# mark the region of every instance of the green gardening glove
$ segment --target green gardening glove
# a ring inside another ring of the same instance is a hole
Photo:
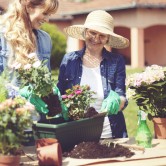
[[[61,99],[61,94],[58,87],[55,85],[54,84],[53,90],[53,94],[58,95],[59,99]]]
[[[107,98],[103,100],[102,106],[101,108],[101,112],[107,112],[109,116],[110,115],[117,114],[120,108],[120,97],[116,92],[111,90]]]
[[[36,110],[40,113],[45,114],[46,114],[50,111],[47,109],[47,104],[45,104],[45,103],[41,98],[36,95],[32,93],[32,87],[30,86],[25,86],[25,87],[19,90],[19,94],[23,97],[27,99],[30,103],[34,105]]]
[[[65,120],[68,120],[69,119],[68,114],[68,109],[62,101],[61,92],[60,94],[59,88],[55,85],[53,88],[53,93],[56,95],[58,95],[60,102],[62,110],[62,115]]]
[[[65,120],[68,120],[69,119],[68,114],[68,109],[65,104],[61,101],[62,115]]]

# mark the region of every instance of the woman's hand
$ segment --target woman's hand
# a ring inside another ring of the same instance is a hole
[[[47,114],[49,111],[47,107],[47,105],[41,98],[36,95],[32,93],[32,90],[30,86],[25,86],[25,87],[19,90],[19,94],[23,97],[27,99],[30,103],[34,105],[36,110],[40,113]]]
[[[59,88],[55,85],[53,88],[53,93],[57,95],[58,95],[60,102],[62,110],[62,115],[65,120],[68,120],[69,119],[68,114],[68,109],[64,103],[63,103],[61,95]]]
[[[107,98],[103,100],[101,110],[101,112],[107,112],[109,116],[110,115],[117,114],[120,108],[120,106],[121,102],[120,97],[116,92],[111,90]]]

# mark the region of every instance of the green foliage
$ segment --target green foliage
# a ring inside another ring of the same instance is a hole
[[[6,77],[6,71],[4,71],[0,76],[0,102],[2,102],[7,99],[8,95],[8,92],[6,87],[7,81],[7,77],[6,79],[7,75]]]
[[[127,80],[127,84],[128,88],[127,94],[129,99],[131,98],[135,100],[139,108],[147,113],[149,119],[152,119],[152,117],[158,117],[165,118],[166,116],[166,93],[165,95],[166,89],[166,69],[163,67],[157,65],[153,65],[151,66],[146,68],[144,72],[140,73],[133,73],[135,74],[129,76]]]
[[[47,96],[54,91],[52,91],[52,90],[54,82],[51,77],[51,74],[49,70],[45,64],[45,61],[40,61],[35,59],[36,55],[35,53],[32,53],[27,56],[29,57],[28,62],[26,65],[22,65],[22,64],[15,62],[17,63],[13,64],[13,68],[15,69],[17,76],[18,80],[21,80],[21,83],[20,88],[24,88],[25,86],[29,86],[29,90],[39,97],[42,97]]]
[[[128,105],[123,112],[124,114],[127,128],[128,134],[129,137],[133,137],[137,134],[136,133],[138,126],[138,117],[137,115],[139,108],[136,104],[135,100],[131,99],[130,101],[129,99],[129,103]],[[141,72],[145,69],[141,68],[134,68],[128,67],[127,66],[126,71],[127,76],[129,76],[134,73]],[[155,134],[154,133],[153,122],[148,120],[147,118],[147,123],[151,131],[151,133]],[[59,70],[57,69],[55,70],[53,70],[52,73],[53,77],[54,77],[56,82],[57,82]]]
[[[58,30],[57,26],[52,24],[50,24],[46,23],[42,25],[42,30],[46,31],[51,37],[52,42],[52,46],[51,61],[51,68],[54,69],[59,67],[62,59],[66,51],[66,38],[64,34]]]
[[[125,117],[127,129],[129,137],[135,137],[138,126],[138,114],[137,116],[139,108],[136,103],[135,100],[131,99],[132,100],[129,100],[128,106],[126,108],[123,112]],[[127,67],[126,69],[127,77],[134,73],[141,72],[145,69],[139,68],[133,68]],[[152,134],[154,134],[154,131],[153,122],[148,120],[147,118],[147,123],[150,129]]]
[[[95,99],[93,98],[93,94],[95,94],[95,92],[91,91],[89,86],[87,85],[84,86],[76,85],[71,88],[72,89],[67,89],[65,95],[62,95],[62,100],[64,104],[65,104],[69,111],[69,117],[74,120],[81,119],[79,118],[84,118],[84,111],[85,111],[90,107],[90,103],[92,103]]]
[[[22,142],[25,140],[24,135],[24,130],[31,126],[32,122],[30,115],[30,108],[29,106],[25,106],[26,100],[22,98],[17,98],[13,99],[7,99],[3,102],[0,105],[0,154],[7,155],[15,155],[17,154]]]

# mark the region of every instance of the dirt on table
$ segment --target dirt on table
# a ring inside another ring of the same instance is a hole
[[[112,143],[108,146],[104,144],[100,144],[99,142],[82,142],[74,147],[70,152],[64,152],[63,155],[64,157],[68,157],[82,159],[95,159],[104,158],[121,157],[125,157],[129,158],[135,154],[135,153],[131,151],[131,150],[127,148],[122,146],[122,145]]]

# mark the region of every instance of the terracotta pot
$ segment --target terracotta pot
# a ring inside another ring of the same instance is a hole
[[[19,156],[14,156],[4,155],[0,155],[0,166],[19,166],[20,164],[21,157]]]
[[[166,118],[153,118],[154,127],[155,137],[155,138],[160,139],[166,139]]]
[[[61,166],[62,164],[62,152],[61,147],[57,140],[52,138],[46,138],[42,139],[36,140],[36,144],[37,150],[36,149],[37,155],[37,157],[39,161],[39,166]]]
[[[40,139],[37,139],[35,143],[36,144],[36,148],[43,147],[49,145],[51,145],[55,143],[58,143],[58,140],[53,138],[44,138]]]

